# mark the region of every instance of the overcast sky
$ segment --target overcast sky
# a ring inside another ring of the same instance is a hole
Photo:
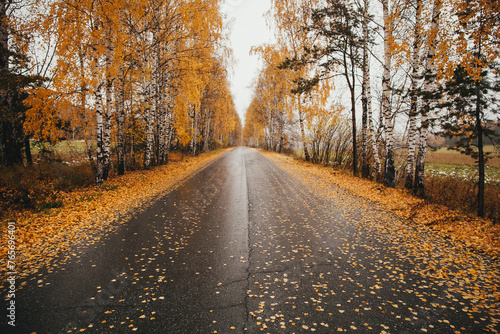
[[[267,28],[265,19],[262,15],[270,9],[270,0],[226,0],[223,9],[230,24],[230,43],[236,63],[230,76],[232,93],[237,110],[243,122],[245,112],[251,101],[252,95],[251,85],[254,79],[258,74],[261,67],[261,63],[256,55],[250,57],[249,53],[252,46],[257,46],[272,40],[272,34]]]

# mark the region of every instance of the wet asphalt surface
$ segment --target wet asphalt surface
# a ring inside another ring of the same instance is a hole
[[[389,223],[397,218],[364,202],[356,206],[361,200],[339,190],[342,201],[335,202],[322,198],[253,149],[237,148],[224,154],[180,186],[131,219],[91,248],[78,250],[79,255],[67,264],[29,282],[16,296],[16,328],[12,328],[2,321],[0,333],[309,333],[358,332],[423,333],[483,333],[492,320],[487,314],[471,314],[467,309],[468,303],[458,295],[453,295],[442,282],[433,282],[414,269],[426,260],[403,256],[397,249],[399,241],[380,236],[367,225],[356,224],[370,214]]]

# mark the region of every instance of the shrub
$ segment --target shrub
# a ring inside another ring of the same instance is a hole
[[[474,182],[448,177],[427,177],[426,182],[425,195],[428,200],[437,204],[442,204],[454,209],[469,213],[475,213],[477,209],[477,186]],[[500,206],[497,205],[500,203],[500,186],[492,184],[485,184],[485,216],[496,223],[500,223]]]
[[[62,201],[57,200],[57,191],[69,191],[73,189],[90,185],[94,183],[94,176],[91,167],[86,163],[71,165],[57,160],[47,161],[43,160],[30,166],[25,166],[19,165],[8,167],[0,165],[0,219],[6,218],[7,213],[11,211],[33,210],[40,211],[56,208],[62,206]]]

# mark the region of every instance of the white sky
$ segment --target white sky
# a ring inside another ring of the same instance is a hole
[[[267,28],[265,19],[262,15],[270,9],[270,0],[226,0],[222,11],[227,15],[227,19],[230,23],[230,43],[236,63],[230,76],[231,86],[231,91],[233,95],[236,109],[240,116],[242,121],[244,121],[244,114],[251,101],[252,95],[251,84],[258,74],[262,65],[257,55],[250,56],[249,53],[252,46],[257,46],[272,40],[272,34]]]

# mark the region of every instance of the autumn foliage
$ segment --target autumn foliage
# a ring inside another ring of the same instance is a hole
[[[348,166],[355,175],[373,179],[392,188],[402,183],[411,192],[426,197],[425,169],[429,141],[432,136],[450,137],[458,140],[454,148],[476,158],[477,174],[475,207],[479,216],[485,216],[485,167],[488,158],[484,152],[484,140],[495,136],[487,129],[494,124],[498,109],[500,45],[498,37],[500,8],[497,1],[482,0],[464,1],[435,0],[329,1],[289,0],[273,2],[267,17],[275,33],[275,43],[257,48],[266,63],[255,85],[255,97],[246,114],[244,137],[248,144],[280,152],[287,148],[302,151],[305,158],[330,165]],[[332,143],[343,143],[347,136],[347,143],[340,154],[344,159],[336,159],[338,151]],[[283,142],[280,133],[285,133],[288,146],[276,145],[269,140]],[[285,102],[281,104],[271,103],[273,99]],[[350,125],[348,132],[340,123]],[[273,115],[280,121],[272,123]],[[279,133],[274,140],[273,132]]]
[[[55,143],[63,139],[80,139],[86,142],[88,159],[94,168],[96,181],[99,185],[113,172],[120,174],[141,164],[146,168],[167,163],[171,149],[182,149],[193,154],[213,148],[237,144],[240,136],[240,121],[229,90],[228,69],[230,62],[230,51],[225,45],[225,33],[219,0],[196,1],[126,1],[116,0],[101,2],[82,0],[66,1],[30,1],[22,8],[11,7],[2,14],[10,20],[3,20],[6,30],[16,25],[31,26],[23,32],[25,47],[22,51],[22,70],[39,79],[36,84],[27,84],[16,88],[22,96],[17,118],[11,121],[11,128],[2,127],[2,134],[14,130],[18,132],[13,140],[20,143],[11,150],[17,150],[20,159],[11,159],[4,149],[2,155],[4,162],[23,163],[30,163],[30,141]],[[13,68],[14,58],[9,56],[5,61],[7,67]],[[29,21],[21,12],[29,13]],[[25,142],[26,153],[21,150]],[[6,140],[1,145],[8,147]]]

